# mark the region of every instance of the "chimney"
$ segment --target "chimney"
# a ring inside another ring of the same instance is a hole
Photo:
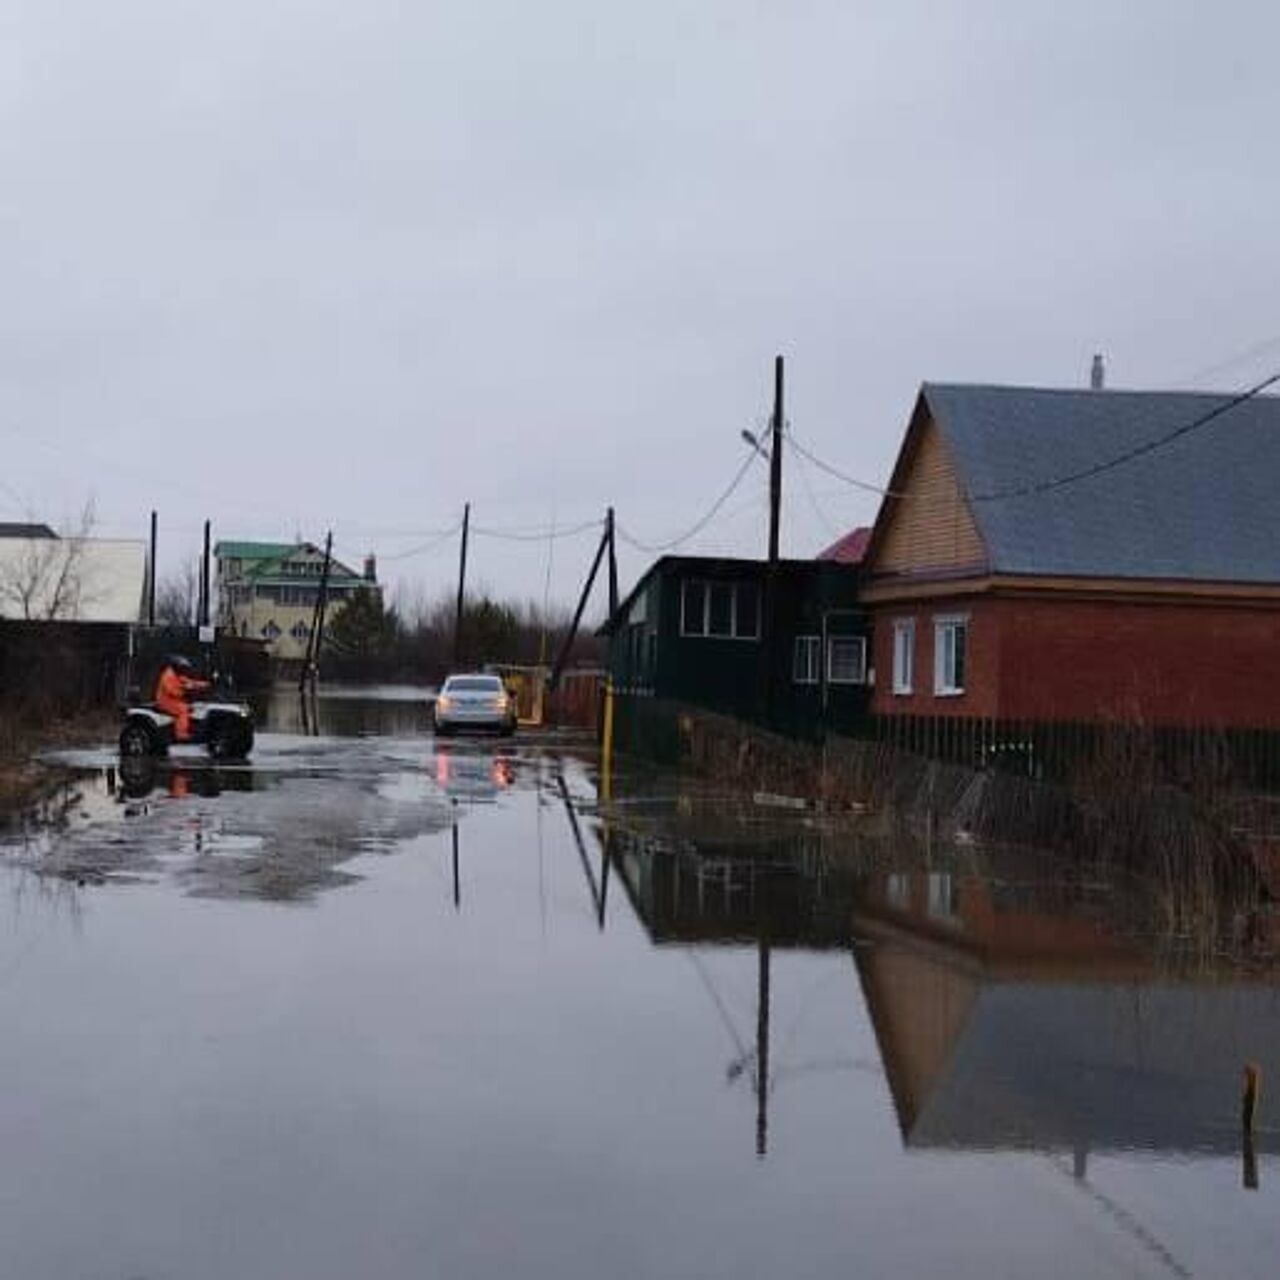
[[[1090,388],[1095,391],[1105,390],[1105,366],[1104,357],[1100,352],[1093,355],[1090,377]]]
[[[363,576],[366,582],[372,584],[376,584],[377,580],[377,572],[376,557],[372,552],[365,556],[363,566]]]

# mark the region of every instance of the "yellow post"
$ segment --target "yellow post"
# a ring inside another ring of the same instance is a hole
[[[614,720],[614,692],[611,677],[605,677],[601,753],[601,773],[600,794],[602,799],[607,800],[611,799],[611,784]]]

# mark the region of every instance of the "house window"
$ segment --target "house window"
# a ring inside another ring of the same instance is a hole
[[[910,695],[913,691],[915,631],[914,619],[899,619],[893,623],[893,643],[892,690],[895,695]]]
[[[934,691],[936,696],[952,696],[961,694],[965,691],[967,660],[967,638],[968,620],[966,616],[934,618]]]
[[[281,630],[273,620],[265,623],[261,629],[262,636],[268,641],[275,641],[281,635]]]
[[[760,593],[757,583],[691,579],[682,582],[681,613],[681,635],[691,637],[708,637],[756,640],[760,633]]]
[[[290,630],[290,634],[296,642],[301,643],[305,641],[309,635],[309,627],[304,623],[298,620]]]
[[[797,684],[816,684],[820,682],[821,664],[821,637],[814,635],[802,635],[795,638],[793,665],[793,682]]]
[[[860,636],[836,636],[829,638],[827,656],[827,677],[830,684],[858,684],[866,682],[865,639]]]

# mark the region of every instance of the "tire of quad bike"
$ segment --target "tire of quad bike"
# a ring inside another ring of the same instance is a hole
[[[121,757],[153,757],[164,753],[164,743],[157,730],[144,720],[138,719],[126,722],[120,733],[119,742],[119,749]]]
[[[254,737],[253,726],[233,721],[225,721],[212,726],[207,745],[209,755],[215,760],[224,761],[244,759],[251,753]]]

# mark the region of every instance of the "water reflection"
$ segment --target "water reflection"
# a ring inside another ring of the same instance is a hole
[[[767,1151],[770,1074],[770,960],[780,949],[849,950],[879,1050],[903,1144],[909,1149],[1066,1153],[1076,1178],[1084,1178],[1092,1153],[1135,1151],[1193,1156],[1242,1156],[1244,1186],[1258,1185],[1257,1156],[1280,1151],[1280,1130],[1263,1126],[1250,1141],[1242,1130],[1239,1081],[1243,1063],[1256,1062],[1263,1078],[1280,1072],[1280,990],[1271,969],[1177,959],[1132,925],[1143,913],[1133,887],[1087,876],[1027,850],[922,847],[833,833],[803,822],[766,836],[702,820],[697,835],[671,834],[688,798],[676,796],[670,824],[653,815],[629,824],[625,806],[598,824],[601,871],[583,865],[594,890],[612,865],[654,945],[698,948],[754,944],[757,954],[756,1043],[740,1045],[739,1063],[751,1060],[757,1100],[757,1151]]]

